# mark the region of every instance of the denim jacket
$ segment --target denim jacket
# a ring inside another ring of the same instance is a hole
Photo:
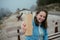
[[[39,29],[36,25],[33,19],[32,23],[33,27],[32,35],[30,36],[26,36],[25,40],[48,40],[48,36],[47,29],[46,29],[41,26],[40,26],[43,31],[43,36],[39,34]],[[39,37],[39,35],[40,35],[40,36]]]

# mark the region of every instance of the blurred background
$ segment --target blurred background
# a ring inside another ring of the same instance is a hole
[[[52,40],[60,40],[60,0],[0,0],[0,40],[24,40],[25,36],[24,38],[24,35],[21,34],[20,36],[21,26],[21,24],[24,19],[24,15],[29,14],[29,13],[33,15],[33,18],[37,10],[41,9],[42,8],[46,9],[48,12],[48,17],[47,22],[48,20],[47,24],[48,22],[48,36],[49,38],[47,39]],[[23,13],[23,14],[22,15],[22,13]]]

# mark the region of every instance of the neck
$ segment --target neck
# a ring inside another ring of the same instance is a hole
[[[39,27],[41,24],[42,23],[39,23]]]

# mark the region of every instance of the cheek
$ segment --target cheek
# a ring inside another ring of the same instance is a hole
[[[41,21],[43,22],[45,19],[46,18],[42,18]]]
[[[45,18],[42,19],[45,20]]]
[[[35,16],[38,18],[41,16],[37,15]]]
[[[36,16],[37,20],[41,17],[40,16]]]

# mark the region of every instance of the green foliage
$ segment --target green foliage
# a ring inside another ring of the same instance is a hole
[[[37,0],[37,5],[39,6],[44,5],[48,5],[54,3],[60,3],[60,0]]]
[[[60,11],[60,0],[37,0],[37,6],[36,10],[38,10],[42,8],[45,9],[49,10],[53,10],[53,9],[57,11],[57,10]]]

